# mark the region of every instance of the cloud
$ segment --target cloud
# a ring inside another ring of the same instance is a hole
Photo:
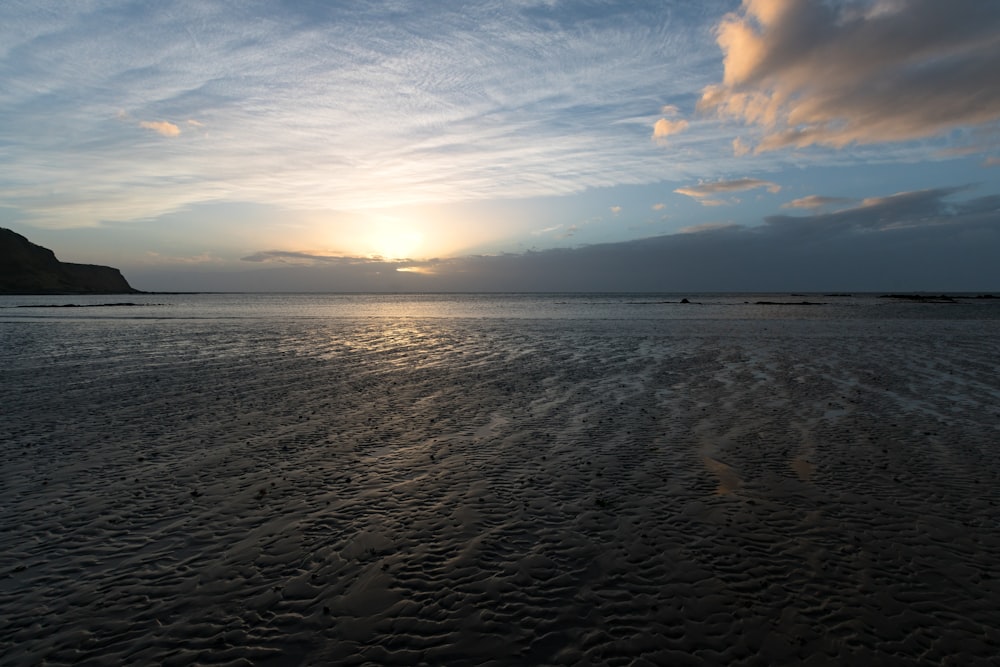
[[[829,213],[769,216],[757,225],[716,223],[693,227],[679,233],[625,242],[496,255],[477,255],[420,262],[390,262],[361,258],[327,258],[310,266],[282,265],[211,284],[213,289],[313,290],[326,292],[332,284],[345,291],[656,291],[673,292],[728,291],[962,291],[995,290],[1000,284],[1000,195],[959,200],[970,188],[962,186],[906,192],[871,198],[853,208]],[[206,288],[203,276],[200,283],[175,283],[176,289]],[[188,280],[191,274],[178,272],[178,281]]]
[[[564,226],[561,224],[555,225],[540,229],[530,231],[529,233],[533,236],[540,236],[556,232]]]
[[[717,206],[735,203],[714,198],[715,195],[761,188],[765,188],[772,194],[781,191],[781,186],[772,182],[754,178],[745,178],[731,180],[703,183],[693,186],[684,187],[675,189],[674,192],[696,199],[699,203],[705,206]]]
[[[1000,157],[992,156],[985,158],[982,166],[987,167],[1000,166]]]
[[[609,209],[612,214],[612,215],[617,216],[621,213],[623,207],[616,205],[615,206],[611,206]]]
[[[678,291],[879,291],[930,290],[959,291],[996,289],[1000,282],[1000,265],[994,260],[1000,249],[1000,196],[987,196],[956,202],[956,198],[970,189],[964,186],[923,190],[870,198],[866,203],[841,211],[800,216],[771,216],[754,226],[720,223],[703,225],[675,234],[625,242],[486,259],[464,258],[442,271],[461,269],[473,288],[481,289],[489,285],[497,289],[531,289],[617,291],[645,290]]]
[[[241,261],[264,263],[271,262],[293,264],[338,263],[353,264],[384,263],[383,259],[333,254],[324,254],[311,252],[297,251],[267,250],[257,252],[241,258]]]
[[[651,207],[652,210],[657,211],[663,210],[666,206],[664,203],[659,202],[654,204]]]
[[[1000,61],[1000,4],[978,0],[873,0],[869,2],[823,2],[812,0],[744,0],[740,11],[728,14],[717,27],[717,41],[724,53],[723,82],[704,87],[698,108],[759,127],[763,131],[755,151],[822,145],[842,147],[847,145],[905,141],[940,135],[956,128],[983,126],[1000,121],[1000,86],[996,85],[996,63]]]
[[[568,195],[608,186],[650,184],[692,173],[708,174],[718,158],[705,131],[686,136],[684,163],[647,141],[661,103],[637,111],[637,100],[690,98],[693,78],[714,67],[706,55],[716,49],[704,36],[716,8],[681,13],[656,2],[631,3],[627,11],[608,3],[558,3],[543,11],[537,3],[380,3],[264,2],[238,12],[221,0],[194,3],[166,0],[156,5],[117,2],[75,3],[56,12],[27,12],[21,3],[0,3],[0,50],[7,54],[0,94],[0,139],[9,176],[0,180],[0,199],[37,224],[68,227],[119,220],[147,220],[209,201],[251,202],[297,210],[355,211],[388,206],[413,206]],[[118,110],[148,131],[183,137],[203,125],[198,146],[170,153],[124,138],[108,121]],[[667,61],[684,74],[667,82],[655,75]],[[66,205],[54,205],[50,193],[60,192]],[[589,14],[599,5],[610,10],[599,18]]]
[[[174,137],[179,136],[181,132],[180,128],[176,125],[167,121],[141,121],[139,124],[140,127],[154,131],[163,136],[168,137]]]
[[[816,209],[832,205],[847,204],[856,201],[849,198],[812,195],[800,198],[795,199],[782,205],[782,208]]]
[[[652,139],[661,144],[665,142],[667,137],[681,132],[688,128],[689,122],[685,120],[670,120],[666,118],[660,118],[654,125]]]
[[[147,251],[144,258],[146,263],[152,264],[173,265],[198,264],[213,264],[219,262],[220,258],[211,253],[206,251],[196,255],[184,256],[169,256],[153,251]]]
[[[681,228],[676,232],[679,234],[692,234],[717,231],[739,229],[742,227],[734,223],[708,222]]]
[[[781,186],[772,182],[754,178],[745,177],[737,179],[704,183],[692,186],[676,189],[675,192],[697,198],[715,194],[749,190],[764,187],[771,193],[780,192]]]
[[[923,226],[947,223],[950,219],[970,211],[969,204],[958,205],[950,202],[949,198],[969,190],[971,185],[902,192],[885,196],[864,198],[857,206],[832,212],[803,217],[780,215],[765,217],[765,223],[774,226],[797,226],[803,229],[822,229],[817,223],[821,221],[826,229],[836,228],[857,231],[883,231],[904,226]],[[991,205],[998,197],[992,196],[973,201]],[[810,224],[803,225],[803,220]]]

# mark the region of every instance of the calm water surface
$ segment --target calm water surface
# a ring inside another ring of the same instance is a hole
[[[917,319],[942,320],[1000,320],[1000,299],[959,299],[957,303],[928,303],[886,298],[873,294],[844,296],[771,294],[714,294],[179,294],[99,295],[69,296],[0,296],[0,321],[108,319],[127,320],[324,319],[385,318],[445,318],[559,320],[846,320]]]

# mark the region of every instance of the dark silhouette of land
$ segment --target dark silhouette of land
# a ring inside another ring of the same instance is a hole
[[[26,238],[8,229],[0,228],[0,293],[11,294],[109,294],[140,293],[132,288],[118,269],[105,266],[60,262],[51,250],[32,243]]]

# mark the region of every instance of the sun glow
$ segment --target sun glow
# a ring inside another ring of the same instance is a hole
[[[415,225],[405,220],[393,216],[381,215],[371,221],[368,233],[364,235],[368,256],[391,260],[415,259],[423,249],[424,241],[424,234],[419,231]]]
[[[375,251],[374,255],[387,259],[394,260],[410,259],[415,258],[422,244],[422,234],[414,231],[400,231],[383,236],[376,240],[374,244]]]
[[[297,251],[308,248],[312,253],[333,256],[377,259],[404,264],[409,260],[419,266],[428,260],[458,256],[504,236],[503,213],[444,207],[398,207],[345,212],[318,211],[296,219],[294,225],[286,225],[283,236],[257,244],[262,247]]]

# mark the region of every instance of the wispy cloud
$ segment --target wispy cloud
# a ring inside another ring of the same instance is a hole
[[[176,265],[199,265],[214,264],[220,261],[219,257],[210,252],[206,251],[196,255],[187,255],[183,256],[171,255],[166,255],[153,251],[149,251],[145,253],[145,264]]]
[[[741,227],[735,223],[717,222],[709,222],[683,227],[676,232],[679,234],[695,234],[707,232],[715,232],[725,230],[739,229]]]
[[[530,231],[531,236],[540,236],[553,233],[563,228],[563,224],[559,224],[544,228]]]
[[[612,205],[609,209],[613,216],[618,216],[622,211],[622,207],[617,205],[613,206]]]
[[[762,188],[773,194],[781,191],[781,186],[775,183],[755,178],[744,178],[703,183],[697,185],[678,188],[673,192],[694,198],[704,206],[717,206],[734,203],[726,200],[716,199],[717,195]]]
[[[807,209],[816,209],[834,205],[849,204],[856,200],[848,198],[814,195],[810,195],[802,198],[795,199],[782,205],[782,208]]]
[[[741,191],[759,188],[765,188],[771,193],[778,193],[782,187],[775,183],[755,178],[744,177],[738,179],[701,183],[697,185],[676,189],[675,192],[697,198],[722,193]]]
[[[384,263],[382,259],[378,258],[362,257],[337,254],[330,254],[302,251],[263,250],[241,258],[241,261],[261,263],[307,264],[328,263],[364,264],[375,263]]]
[[[579,225],[573,224],[568,225],[562,224],[558,224],[541,229],[531,231],[530,234],[535,237],[550,236],[555,239],[566,239],[574,237],[579,229]]]
[[[166,0],[155,7],[115,1],[62,7],[58,14],[19,11],[20,4],[0,3],[0,44],[4,44],[4,85],[0,91],[0,136],[10,177],[0,178],[0,197],[36,221],[69,226],[108,220],[147,219],[205,201],[249,201],[299,210],[349,211],[377,207],[562,195],[621,184],[653,183],[682,174],[678,160],[647,141],[659,107],[637,110],[635,101],[691,94],[690,76],[713,66],[705,57],[708,12],[691,13],[686,30],[676,30],[672,12],[657,2],[638,4],[595,21],[590,9],[570,3],[543,11],[532,3],[490,2],[459,6],[447,2],[368,4],[351,8],[339,3],[260,3],[233,13],[228,3],[208,0],[197,5]],[[166,138],[208,127],[197,144],[179,143],[168,153],[143,143],[107,119],[118,115]],[[685,173],[708,173],[718,156],[698,146],[714,137],[685,132]],[[647,74],[667,61],[687,73],[668,86]],[[67,206],[56,205],[48,194],[61,192]]]
[[[954,128],[980,126],[1000,121],[1000,86],[996,85],[996,63],[1000,61],[1000,4],[978,0],[873,0],[867,3],[837,3],[808,0],[744,0],[740,11],[728,14],[717,27],[718,43],[725,55],[723,81],[704,88],[698,108],[741,120],[762,129],[756,151],[821,144],[835,147],[856,144],[904,141],[942,134]]]
[[[141,121],[139,124],[140,127],[151,130],[165,137],[175,137],[181,135],[181,130],[177,125],[167,121]]]

